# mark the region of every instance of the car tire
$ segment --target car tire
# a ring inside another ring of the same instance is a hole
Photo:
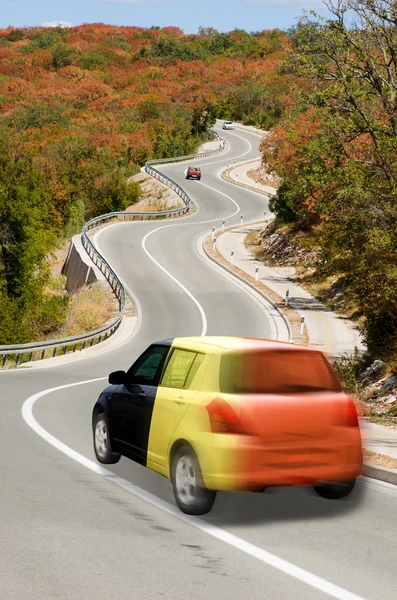
[[[182,512],[189,515],[200,515],[207,514],[211,509],[214,503],[216,496],[216,492],[206,488],[204,484],[201,470],[197,456],[190,445],[186,444],[177,450],[172,458],[171,465],[171,480],[176,502]]]
[[[324,498],[329,499],[341,499],[347,497],[351,493],[355,486],[356,479],[347,482],[333,483],[326,483],[319,485],[313,485],[314,489],[318,495]]]
[[[201,177],[198,177],[198,181],[202,180],[201,179]]]
[[[121,454],[113,452],[111,445],[108,420],[106,413],[101,413],[94,416],[93,427],[93,434],[94,450],[98,461],[103,464],[116,464],[121,459]]]

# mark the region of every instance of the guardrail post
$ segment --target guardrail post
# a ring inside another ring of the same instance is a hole
[[[52,357],[55,357],[57,349],[58,348],[54,348],[53,351]]]
[[[6,361],[7,355],[5,355],[7,354],[3,355],[2,364],[2,368],[4,368]]]

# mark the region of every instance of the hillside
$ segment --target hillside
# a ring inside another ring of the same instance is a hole
[[[136,173],[146,160],[191,153],[205,137],[216,117],[230,118],[268,128],[276,124],[288,104],[290,83],[295,76],[279,75],[278,70],[289,50],[289,39],[280,31],[264,31],[251,34],[238,30],[225,34],[209,29],[201,29],[198,35],[185,35],[177,28],[157,28],[118,27],[96,24],[66,29],[0,29],[0,344],[24,342],[43,339],[62,326],[69,298],[45,293],[51,285],[47,257],[64,239],[77,232],[87,218],[133,205],[140,197],[139,183],[127,184],[127,178]]]
[[[292,50],[283,67],[283,73],[299,77],[300,89],[294,96],[294,102],[262,145],[264,162],[269,172],[274,172],[281,182],[277,195],[270,204],[277,217],[276,226],[284,227],[316,250],[307,266],[313,270],[317,286],[332,280],[343,290],[345,301],[360,323],[368,350],[365,362],[380,358],[389,363],[392,371],[397,369],[397,112],[396,96],[397,76],[397,24],[393,3],[381,3],[370,1],[340,3],[330,0],[331,19],[323,20],[315,15],[305,18],[289,33]],[[344,9],[351,7],[349,17]]]

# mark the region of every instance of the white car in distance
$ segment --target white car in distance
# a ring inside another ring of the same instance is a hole
[[[231,121],[224,121],[223,124],[223,129],[226,130],[234,130],[234,123]]]

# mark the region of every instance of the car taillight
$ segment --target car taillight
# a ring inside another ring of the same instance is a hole
[[[220,398],[215,398],[210,404],[206,406],[209,416],[210,424],[212,433],[235,434],[249,435],[248,429],[243,424],[231,406],[227,402]]]
[[[349,397],[349,399],[346,418],[346,425],[350,427],[359,427],[358,417],[356,408],[354,403]]]
[[[357,412],[355,405],[352,399],[348,398],[347,404],[343,404],[342,407],[338,405],[337,415],[337,425],[347,427],[359,427],[359,424]]]

